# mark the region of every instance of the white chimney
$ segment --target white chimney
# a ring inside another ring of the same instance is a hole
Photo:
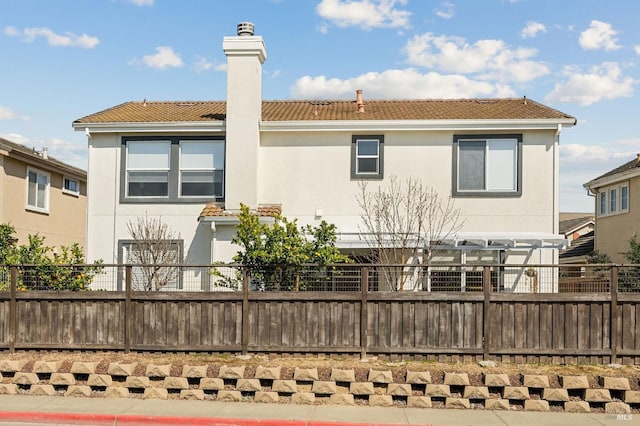
[[[241,202],[252,208],[257,208],[258,162],[258,152],[260,140],[259,129],[262,101],[261,87],[262,83],[262,65],[266,59],[266,50],[262,37],[254,35],[253,23],[243,22],[237,25],[237,36],[224,36],[223,49],[227,58],[227,85],[226,136],[225,193],[225,209],[238,209]]]

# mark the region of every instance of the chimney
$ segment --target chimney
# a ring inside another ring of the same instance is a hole
[[[261,121],[262,93],[262,65],[266,59],[266,49],[262,37],[254,35],[254,25],[249,22],[242,22],[237,25],[237,35],[223,37],[223,49],[227,59],[226,129],[225,198],[225,206],[226,210],[239,209],[241,202],[255,209],[258,203],[257,195],[258,177],[258,151],[260,143],[259,125]]]
[[[46,161],[48,158],[48,148],[43,146],[41,154],[41,158],[45,159]]]
[[[355,91],[357,95],[356,100],[358,111],[358,113],[364,113],[365,111],[364,107],[365,105],[363,101],[362,94],[363,90],[359,89]]]

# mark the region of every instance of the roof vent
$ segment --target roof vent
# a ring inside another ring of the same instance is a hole
[[[237,25],[237,35],[240,36],[253,36],[254,34],[254,24],[250,22],[242,22]]]

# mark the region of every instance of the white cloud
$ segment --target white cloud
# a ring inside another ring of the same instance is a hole
[[[87,148],[84,143],[78,144],[55,138],[49,138],[41,140],[33,140],[26,136],[16,133],[0,134],[0,137],[5,139],[17,143],[29,148],[34,148],[39,151],[44,147],[48,148],[48,152],[50,156],[58,160],[66,163],[86,170],[87,166]]]
[[[143,56],[141,61],[135,58],[128,63],[135,64],[141,63],[149,67],[158,69],[175,68],[182,67],[184,64],[181,58],[171,47],[164,46],[155,47],[156,53]]]
[[[501,40],[488,39],[469,44],[464,38],[451,36],[436,36],[430,32],[413,37],[407,44],[404,49],[408,57],[407,61],[411,64],[443,71],[464,74],[477,74],[479,78],[488,80],[525,82],[550,73],[549,68],[541,62],[531,60],[537,53],[537,49],[523,48],[511,49]]]
[[[328,32],[328,27],[327,23],[323,22],[316,27],[317,31],[321,33],[322,34],[327,34]]]
[[[640,45],[638,45],[634,47],[634,50],[637,55],[640,55]]]
[[[615,37],[617,33],[613,28],[611,24],[593,19],[589,28],[581,33],[579,39],[580,46],[586,50],[604,50],[608,51],[618,49],[621,47],[617,44],[617,38]]]
[[[396,5],[405,5],[408,0],[322,0],[316,8],[317,13],[322,17],[332,22],[341,27],[346,27],[353,26],[365,29],[384,27],[392,27],[392,28],[408,26],[411,12],[397,8]]]
[[[481,81],[475,81],[460,75],[443,75],[433,72],[423,74],[412,68],[403,70],[388,70],[381,73],[371,72],[349,79],[327,78],[323,76],[306,76],[298,79],[291,89],[291,95],[295,98],[352,98],[356,89],[363,89],[366,97],[371,99],[450,98],[499,97],[510,97],[516,95],[510,87],[499,84],[492,84]]]
[[[534,38],[541,32],[546,32],[547,30],[545,25],[534,21],[529,21],[525,27],[521,32],[521,38]]]
[[[127,0],[128,2],[133,4],[137,6],[153,6],[154,4],[154,0]]]
[[[88,36],[87,34],[77,35],[69,32],[62,34],[55,33],[54,31],[46,27],[32,28],[25,28],[24,30],[20,30],[14,27],[5,27],[5,35],[16,37],[21,37],[23,42],[32,43],[39,37],[45,38],[50,46],[57,47],[77,47],[87,49],[93,48],[99,44],[99,39],[96,37]]]
[[[435,9],[435,14],[441,18],[445,19],[449,19],[453,18],[454,14],[454,4],[448,1],[444,1],[439,8]]]
[[[566,81],[556,84],[552,92],[546,96],[545,100],[552,103],[556,102],[577,103],[583,106],[587,106],[603,100],[632,96],[634,89],[634,85],[638,82],[629,77],[623,77],[620,67],[617,63],[605,63],[592,67],[587,73],[582,73],[577,69],[573,67],[566,67],[564,73],[568,78]]]
[[[14,112],[11,108],[3,106],[0,105],[0,120],[29,120],[29,116],[20,116]]]
[[[221,71],[226,71],[226,63],[219,63],[217,64],[213,61],[209,61],[206,57],[196,56],[196,61],[194,65],[196,72],[200,73],[205,72],[210,70]]]

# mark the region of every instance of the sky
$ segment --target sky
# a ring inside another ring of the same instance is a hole
[[[38,149],[47,147],[51,156],[83,169],[87,168],[87,140],[83,132],[75,132],[70,124],[76,119],[128,101],[226,100],[226,60],[222,47],[223,36],[235,36],[238,22],[254,22],[256,35],[264,37],[268,57],[263,67],[263,100],[288,99],[355,99],[355,90],[362,89],[366,99],[527,97],[578,118],[577,127],[563,129],[560,138],[560,210],[568,212],[594,212],[594,202],[582,184],[635,158],[640,151],[640,97],[637,92],[640,81],[640,0],[193,0],[0,0],[0,137]]]

